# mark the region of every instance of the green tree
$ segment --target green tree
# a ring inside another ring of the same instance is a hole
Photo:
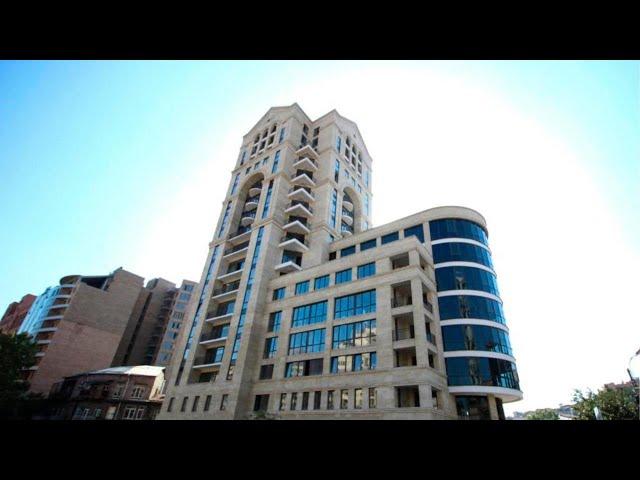
[[[574,391],[573,400],[576,403],[573,407],[577,420],[595,420],[594,407],[597,406],[601,413],[603,420],[638,420],[638,395],[635,389],[631,387],[625,387],[617,389],[604,388],[595,393],[590,390],[583,392],[577,389]]]
[[[534,411],[527,413],[525,418],[528,420],[559,420],[559,416],[555,409],[545,408],[543,409],[538,409]]]
[[[0,418],[16,417],[28,398],[27,391],[30,385],[22,379],[22,369],[32,367],[35,363],[37,347],[27,334],[21,334],[13,336],[0,333]]]

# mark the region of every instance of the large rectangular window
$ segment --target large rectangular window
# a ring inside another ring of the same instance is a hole
[[[324,351],[325,339],[325,328],[291,334],[289,338],[289,344],[288,355],[292,355],[304,353],[320,352]]]
[[[270,314],[268,326],[268,332],[272,332],[274,333],[279,332],[281,324],[281,320],[282,312],[280,311],[276,311],[278,312],[273,312]]]
[[[284,127],[280,129],[279,139],[278,143],[281,144],[283,142],[285,134],[285,129]]]
[[[424,244],[424,231],[423,226],[424,225],[420,224],[412,227],[410,227],[404,230],[404,237],[407,238],[411,236],[416,236],[422,244],[423,242]]]
[[[325,275],[320,277],[315,278],[314,283],[314,290],[319,290],[325,288],[329,286],[329,281],[330,277],[329,275]]]
[[[308,376],[321,375],[323,368],[323,358],[308,360],[287,363],[285,371],[285,377],[290,378],[288,377]]]
[[[339,373],[369,370],[375,370],[377,363],[377,356],[376,352],[367,352],[367,353],[339,356],[331,358],[331,373]]]
[[[368,313],[375,312],[376,308],[376,290],[373,289],[368,291],[336,298],[334,308],[334,319],[343,318]]]
[[[337,159],[335,159],[334,174],[334,179],[336,183],[339,181],[340,163],[341,162]]]
[[[240,174],[239,172],[235,177],[234,180],[231,191],[230,195],[232,195],[236,192],[239,180]]]
[[[395,241],[399,239],[399,235],[397,231],[392,233],[388,234],[381,237],[381,245]]]
[[[281,288],[276,289],[273,291],[273,295],[272,299],[275,301],[276,300],[280,300],[284,298],[285,298],[285,287],[281,287]]]
[[[377,239],[373,238],[375,239],[368,240],[370,241],[362,242],[360,245],[360,250],[361,252],[369,249],[374,248],[377,246],[376,243]]]
[[[269,184],[267,192],[263,209],[262,216],[263,219],[268,215],[272,193],[273,184],[273,180],[271,180]]]
[[[265,345],[263,354],[263,358],[274,358],[277,352],[278,338],[279,337],[273,337],[265,340]]]
[[[341,258],[354,254],[355,254],[355,245],[354,245],[341,249]]]
[[[276,173],[278,170],[279,163],[280,157],[280,151],[278,150],[275,154],[271,174]]]
[[[292,327],[297,327],[311,324],[324,322],[326,320],[327,312],[327,300],[294,308],[292,318]]]
[[[364,265],[358,266],[357,271],[357,275],[358,279],[360,279],[375,275],[376,271],[375,264],[375,262],[372,262]]]
[[[376,319],[369,320],[336,326],[333,327],[332,342],[332,349],[338,349],[359,346],[366,346],[375,343],[376,339]]]
[[[310,283],[307,279],[307,281],[300,282],[296,284],[295,289],[295,295],[298,295],[306,293],[309,291],[309,283]]]
[[[335,285],[351,281],[352,279],[352,268],[337,272],[336,271],[335,278]]]
[[[331,200],[331,205],[330,216],[331,226],[336,229],[336,223],[337,201],[337,190],[333,189]]]

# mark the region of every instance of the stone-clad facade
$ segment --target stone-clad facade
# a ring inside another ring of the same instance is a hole
[[[502,402],[521,399],[517,376],[490,259],[484,217],[464,207],[439,207],[371,229],[372,161],[356,124],[333,111],[313,121],[296,105],[271,108],[244,138],[196,296],[188,315],[189,323],[177,345],[160,419],[239,419],[265,415],[280,418],[454,419],[459,418],[503,418]],[[442,301],[447,315],[439,314]]]

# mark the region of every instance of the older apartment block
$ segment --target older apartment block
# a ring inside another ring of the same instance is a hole
[[[313,121],[296,105],[271,108],[243,139],[194,302],[188,316],[190,324],[177,346],[159,419],[239,419],[260,417],[290,419],[504,419],[502,404],[522,398],[489,249],[485,219],[478,212],[462,207],[442,207],[430,209],[372,229],[372,160],[356,124],[333,111]]]

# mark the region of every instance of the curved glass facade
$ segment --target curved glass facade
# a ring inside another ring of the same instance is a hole
[[[487,232],[479,225],[469,220],[457,219],[442,219],[429,222],[431,238],[432,241],[447,238],[466,238],[475,240],[488,246],[488,239]]]
[[[437,258],[437,263],[456,261],[463,261],[479,263],[493,269],[492,259],[490,253],[485,249],[476,245],[467,243],[452,242],[433,245],[433,253],[434,259]]]
[[[445,358],[449,386],[491,386],[509,388],[519,390],[519,382],[516,368],[514,363],[506,360],[492,358],[472,357]]]
[[[466,318],[483,319],[505,324],[505,319],[501,303],[495,300],[483,297],[471,295],[460,295],[458,296],[451,296],[441,297],[438,299],[440,315],[440,319],[443,320]]]
[[[495,275],[485,270],[479,268],[459,266],[436,268],[436,282],[438,291],[456,290],[478,290],[487,292],[498,296],[499,294]]]
[[[48,287],[43,294],[37,297],[36,301],[32,305],[17,332],[18,333],[26,333],[34,338],[41,327],[42,329],[42,324],[55,300],[61,288],[60,286],[55,286],[53,287]]]
[[[452,325],[442,327],[443,342],[445,351],[473,350],[484,351],[489,351],[512,355],[508,334],[502,329],[479,325]]]

